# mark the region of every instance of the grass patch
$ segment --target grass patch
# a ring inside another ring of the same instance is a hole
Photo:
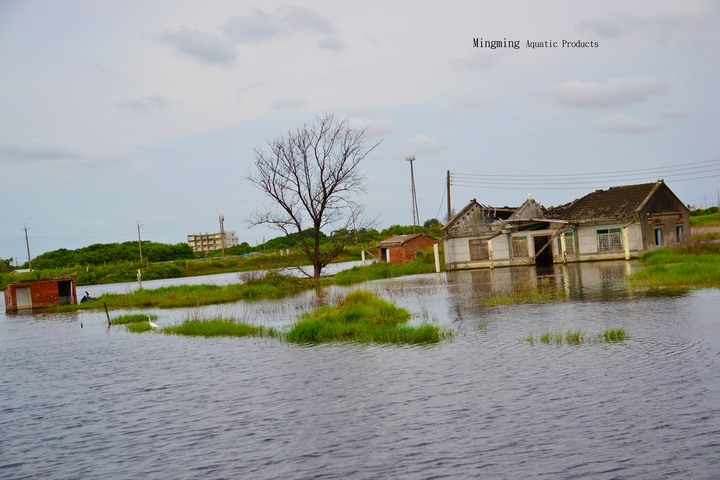
[[[348,294],[337,306],[323,306],[303,315],[300,321],[287,333],[286,338],[291,343],[302,343],[349,342],[367,343],[420,344],[436,343],[443,339],[452,336],[451,332],[432,325],[408,326],[404,324],[410,319],[410,314],[406,309],[400,308],[368,291],[359,290]]]
[[[268,330],[264,327],[247,324],[228,319],[217,318],[209,320],[189,320],[178,325],[168,326],[161,329],[162,333],[190,336],[215,337],[225,336],[230,337],[265,336],[275,336],[276,334],[273,329]]]
[[[147,321],[142,322],[130,323],[126,325],[127,330],[133,333],[142,333],[147,332],[153,330]]]
[[[613,329],[606,329],[602,334],[602,338],[607,342],[620,342],[625,340],[629,338],[629,336],[624,328],[617,328]]]
[[[111,319],[112,324],[115,325],[129,324],[131,323],[148,322],[148,314],[129,314],[121,315]],[[156,320],[158,315],[149,315],[152,320]]]
[[[630,275],[630,285],[636,288],[669,289],[671,292],[679,288],[704,288],[720,286],[720,244],[695,242],[687,246],[672,248],[662,248],[645,254],[641,259],[646,268]]]
[[[569,330],[564,333],[560,330],[553,332],[543,332],[537,336],[529,333],[524,340],[532,345],[537,342],[547,345],[559,345],[563,344],[572,345],[579,345],[585,343],[615,343],[622,342],[630,337],[624,328],[616,328],[614,329],[607,329],[597,335],[589,336],[580,329],[574,330]]]

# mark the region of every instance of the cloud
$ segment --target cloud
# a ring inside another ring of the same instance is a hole
[[[591,17],[578,22],[576,29],[582,33],[587,33],[610,39],[634,37],[648,39],[659,46],[673,46],[683,48],[712,48],[711,45],[718,40],[717,21],[716,17],[706,13],[702,14],[690,13],[661,14],[653,16],[646,16],[611,14],[600,17]]]
[[[590,126],[592,128],[602,132],[609,133],[634,134],[643,134],[661,129],[662,125],[656,122],[650,122],[640,119],[629,117],[621,113],[605,116]]]
[[[344,45],[335,35],[335,28],[326,18],[312,9],[296,6],[286,6],[269,13],[255,8],[250,14],[242,16],[236,16],[227,21],[221,30],[227,38],[237,43],[258,43],[283,38],[290,38],[306,32],[325,35],[318,43],[319,47],[331,51],[340,51],[344,49]]]
[[[235,60],[236,56],[235,47],[226,39],[218,35],[208,32],[193,30],[184,27],[176,32],[169,32],[155,36],[158,41],[165,43],[173,47],[178,51],[183,54],[207,64],[214,65],[231,65]]]
[[[256,9],[250,15],[233,17],[223,26],[222,31],[225,36],[233,41],[240,43],[250,43],[266,41],[281,37],[287,36],[288,33],[275,16]]]
[[[282,21],[288,25],[292,29],[298,31],[309,31],[329,34],[334,32],[333,26],[326,18],[312,10],[304,7],[294,6],[289,6],[280,9]]]
[[[167,98],[160,96],[147,96],[140,99],[132,100],[126,100],[118,102],[119,106],[129,109],[138,113],[143,113],[167,108],[172,104]]]
[[[18,163],[42,161],[53,160],[59,160],[74,159],[81,158],[79,154],[65,150],[56,148],[42,146],[28,145],[0,145],[0,161],[9,163],[11,162]]]
[[[614,107],[642,102],[651,97],[661,95],[666,92],[666,87],[659,81],[651,78],[637,77],[622,79],[614,79],[605,83],[572,81],[562,82],[551,89],[550,94],[560,103],[568,106],[582,108],[605,108]]]
[[[387,119],[375,119],[353,116],[348,120],[351,128],[359,130],[365,130],[368,136],[372,137],[375,136],[389,135],[397,132],[398,128]]]
[[[344,50],[344,44],[341,40],[336,37],[328,36],[318,41],[318,45],[321,49],[328,50],[334,52],[339,52]]]

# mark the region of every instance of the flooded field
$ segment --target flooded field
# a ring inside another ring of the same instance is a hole
[[[86,312],[63,315],[0,315],[0,478],[251,478],[255,479],[498,478],[716,478],[720,468],[720,290],[708,289],[675,296],[646,296],[627,290],[623,275],[635,267],[629,262],[608,262],[555,268],[544,272],[526,268],[435,274],[373,282],[349,289],[336,287],[320,292],[307,292],[289,299],[176,310],[142,310],[158,315],[157,324],[168,325],[196,316],[223,315],[278,328],[289,327],[303,311],[338,298],[353,288],[367,288],[413,312],[413,323],[432,322],[453,329],[456,337],[433,346],[412,347],[342,344],[298,346],[271,339],[187,338],[154,333],[130,334],[121,325],[108,328],[104,313]],[[609,328],[624,328],[631,337],[623,342],[549,345],[527,342],[528,335],[576,329],[595,334]],[[484,300],[491,295],[536,287],[563,291],[567,301],[489,307]],[[133,288],[123,285],[87,287],[93,294]]]

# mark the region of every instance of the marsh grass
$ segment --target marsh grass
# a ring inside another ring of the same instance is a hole
[[[140,322],[130,323],[126,324],[126,327],[129,332],[136,333],[142,333],[154,330],[153,329],[146,320],[145,322]]]
[[[434,263],[430,262],[423,257],[404,264],[397,264],[381,261],[376,262],[363,266],[356,266],[339,272],[333,276],[332,283],[339,285],[349,285],[366,282],[372,280],[394,278],[403,276],[430,273],[435,271]]]
[[[621,342],[629,338],[629,336],[624,328],[617,328],[613,329],[605,329],[602,333],[595,335],[588,335],[580,329],[574,330],[568,330],[564,333],[560,330],[553,332],[545,331],[537,336],[529,334],[523,339],[532,345],[537,342],[547,345],[559,345],[563,344],[572,345],[579,345],[585,343],[616,343]]]
[[[538,287],[532,288],[527,288],[514,291],[507,291],[495,293],[482,298],[484,305],[488,307],[494,307],[506,305],[525,304],[541,304],[562,302],[567,301],[568,297],[567,292],[563,289],[558,288],[553,285],[539,285]]]
[[[148,315],[146,314],[136,313],[138,314],[127,314],[114,317],[111,321],[113,325],[120,325],[134,323],[144,322],[148,323]],[[153,320],[157,320],[157,315],[149,315]]]
[[[406,309],[400,308],[368,291],[359,290],[349,293],[337,306],[322,306],[303,315],[300,321],[285,335],[288,341],[294,343],[310,343],[343,342],[401,344],[421,344],[436,343],[445,338],[452,336],[451,332],[434,325],[424,324],[417,326],[404,325],[410,319],[410,314]]]
[[[715,287],[720,286],[720,244],[712,243],[695,242],[686,246],[674,248],[662,248],[645,254],[641,259],[646,268],[630,275],[630,284],[635,288],[646,288],[659,293],[666,292],[672,295],[682,289]]]
[[[262,326],[258,326],[240,322],[230,319],[219,318],[207,320],[188,320],[180,324],[161,328],[162,333],[189,336],[216,337],[223,337],[272,336],[277,336],[275,329],[269,330]]]
[[[613,329],[606,329],[602,334],[602,338],[607,342],[620,342],[625,340],[629,338],[629,336],[624,328],[617,328]]]
[[[314,284],[308,280],[283,275],[271,271],[262,277],[249,280],[245,283],[224,286],[210,285],[182,285],[138,290],[125,294],[105,294],[94,300],[77,305],[77,309],[92,309],[102,308],[104,303],[111,309],[150,308],[184,308],[236,302],[242,300],[277,299],[311,288]]]

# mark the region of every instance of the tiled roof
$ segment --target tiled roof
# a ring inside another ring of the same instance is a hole
[[[549,212],[546,218],[551,219],[571,221],[610,219],[622,219],[631,217],[637,209],[641,207],[650,194],[661,182],[614,187],[604,190],[598,190],[572,202],[558,207]]]
[[[393,236],[378,242],[378,245],[383,247],[400,246],[418,237],[426,236],[429,238],[433,238],[421,233],[416,234],[400,235]]]

